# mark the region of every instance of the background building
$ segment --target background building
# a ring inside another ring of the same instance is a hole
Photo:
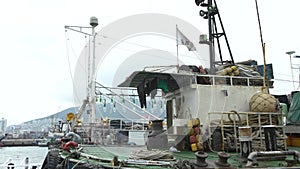
[[[0,120],[0,134],[1,134],[5,133],[7,125],[7,120],[3,118]]]

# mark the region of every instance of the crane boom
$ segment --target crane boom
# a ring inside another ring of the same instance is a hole
[[[82,104],[75,116],[76,121],[76,125],[78,125],[78,124],[82,122],[79,120],[81,117],[86,108],[87,104],[89,103],[88,99],[84,99]]]

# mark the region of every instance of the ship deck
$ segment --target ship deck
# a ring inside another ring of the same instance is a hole
[[[118,161],[125,164],[128,161],[131,151],[145,150],[148,148],[145,146],[99,146],[89,145],[87,146],[83,146],[83,150],[84,154],[89,154],[90,158],[85,157],[81,157],[78,159],[68,159],[74,163],[82,163],[99,164],[104,166],[111,167],[113,162],[111,162],[114,157],[118,157]],[[283,159],[282,156],[278,158],[273,157],[267,160],[257,160],[257,164],[256,164],[255,168],[288,168],[286,167],[295,168],[293,167],[300,168],[300,163],[292,164],[287,161],[294,161],[293,156],[287,156]],[[175,164],[177,160],[184,161],[188,161],[192,164],[196,159],[195,152],[189,151],[182,151],[178,152],[171,152],[176,160],[176,161],[169,161],[166,163]],[[140,160],[134,161],[134,159],[131,163],[127,163],[124,168],[170,168],[170,166],[165,165],[161,165],[153,163],[146,164],[148,161],[138,161]],[[241,162],[240,153],[237,153],[225,152],[230,155],[228,162],[231,168],[247,168],[245,163]],[[216,161],[218,161],[218,156],[217,152],[207,152],[208,156],[206,160],[209,166],[213,166]],[[289,150],[293,150],[300,151],[300,147],[289,147],[288,146]],[[68,154],[60,153],[65,158],[67,158]]]

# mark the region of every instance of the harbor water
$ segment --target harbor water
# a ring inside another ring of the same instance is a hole
[[[11,159],[11,162],[17,165],[21,164],[26,157],[30,158],[29,159],[29,163],[34,163],[38,164],[38,163],[42,164],[47,154],[48,150],[48,148],[47,147],[29,146],[25,146],[23,147],[20,146],[16,147],[0,147],[0,169],[1,169],[3,168],[2,164],[6,162],[7,162],[8,159]]]

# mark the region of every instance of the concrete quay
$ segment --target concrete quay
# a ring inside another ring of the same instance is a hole
[[[37,145],[36,143],[42,139],[3,139],[0,143],[1,145],[6,147],[7,146],[33,146]]]

